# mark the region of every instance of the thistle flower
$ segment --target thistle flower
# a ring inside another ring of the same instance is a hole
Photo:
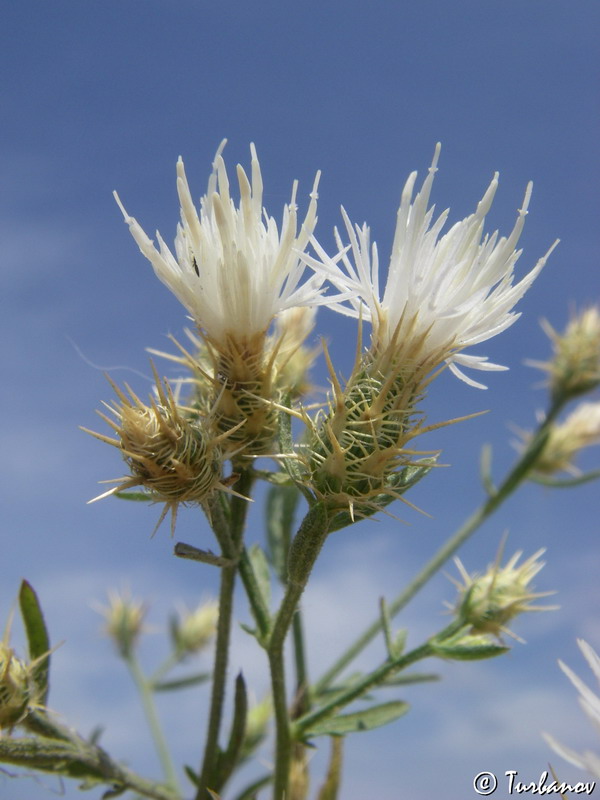
[[[464,583],[452,579],[460,592],[453,611],[470,627],[473,634],[491,634],[499,637],[503,633],[520,640],[505,626],[519,614],[529,611],[555,610],[557,606],[544,606],[532,605],[530,601],[553,594],[553,592],[533,593],[529,585],[545,564],[538,559],[545,552],[542,548],[517,567],[522,551],[516,552],[502,568],[499,563],[499,559],[489,567],[483,575],[469,575],[459,558],[454,559]]]
[[[303,255],[303,259],[315,269],[324,271],[337,288],[356,294],[345,303],[335,302],[329,305],[340,313],[370,321],[372,325],[371,352],[380,355],[390,349],[389,357],[409,370],[431,371],[445,362],[458,377],[471,385],[486,388],[461,372],[460,367],[482,370],[496,370],[505,368],[489,362],[485,356],[465,354],[463,350],[492,338],[513,324],[520,315],[511,311],[539,273],[556,243],[524,278],[514,285],[514,267],[522,251],[515,249],[523,228],[533,186],[529,184],[515,225],[508,237],[483,234],[484,224],[498,185],[497,172],[474,213],[441,234],[449,212],[445,211],[434,221],[434,207],[427,208],[440,150],[438,143],[429,172],[420,192],[412,199],[417,172],[410,174],[403,190],[385,288],[380,295],[378,253],[376,244],[371,245],[368,226],[353,226],[346,212],[342,211],[350,246],[345,248],[339,233],[335,232],[340,254],[331,259],[317,242],[312,241],[320,260]]]
[[[542,735],[555,752],[567,761],[578,768],[585,769],[595,777],[600,778],[600,754],[588,750],[580,754],[561,744],[553,737],[544,733]],[[600,696],[591,691],[587,685],[565,664],[559,659],[559,666],[579,692],[579,703],[585,713],[600,732]],[[585,640],[577,639],[578,645],[600,685],[600,657]]]
[[[553,398],[571,398],[590,391],[600,385],[600,313],[597,307],[591,307],[572,317],[563,334],[557,333],[546,319],[542,321],[542,326],[552,342],[554,351],[553,357],[549,362],[528,361],[529,364],[548,372],[551,393]]]
[[[143,486],[152,500],[166,504],[155,529],[156,530],[170,509],[172,516],[172,533],[175,527],[178,505],[191,503],[204,505],[215,491],[220,490],[235,494],[221,478],[223,460],[222,445],[230,433],[214,436],[209,425],[202,420],[189,418],[193,410],[179,407],[168,383],[160,380],[154,370],[156,398],[150,397],[149,405],[144,404],[130,388],[126,386],[129,396],[110,381],[120,402],[105,406],[117,420],[97,412],[119,436],[115,439],[82,427],[82,430],[119,449],[132,474],[113,480],[117,485],[89,502],[94,502],[112,494],[137,486]]]
[[[175,294],[210,341],[227,351],[232,341],[238,344],[264,335],[275,315],[288,308],[320,302],[320,289],[324,278],[314,275],[302,286],[300,282],[305,268],[297,256],[307,245],[316,223],[317,189],[320,174],[316,174],[307,215],[297,234],[296,181],[293,186],[291,201],[284,208],[280,235],[276,222],[262,207],[263,182],[255,147],[251,145],[251,183],[240,165],[236,168],[241,197],[238,209],[230,196],[228,175],[222,155],[225,139],[217,150],[206,194],[201,200],[199,215],[193,203],[182,159],[177,162],[177,187],[181,209],[181,222],[176,230],[175,257],[157,232],[158,250],[134,218],[127,214],[117,195],[117,200],[132,234],[142,252],[151,262],[158,277]]]
[[[182,160],[177,163],[177,185],[181,209],[181,221],[177,230],[174,255],[157,232],[159,248],[155,247],[134,218],[128,215],[117,196],[117,201],[133,236],[143,254],[150,260],[159,279],[169,287],[191,314],[206,344],[212,364],[210,379],[213,385],[213,400],[219,400],[216,413],[220,430],[227,431],[246,421],[236,438],[250,455],[268,452],[276,432],[276,410],[268,403],[278,399],[273,371],[279,342],[267,339],[268,330],[275,317],[288,309],[322,303],[321,290],[325,277],[319,272],[301,284],[305,266],[298,257],[308,244],[316,223],[318,172],[315,180],[307,213],[299,232],[296,203],[297,181],[293,185],[291,201],[284,208],[280,233],[276,222],[262,207],[263,183],[255,148],[251,145],[251,183],[240,165],[237,169],[240,194],[239,208],[231,199],[226,168],[222,156],[224,140],[215,157],[206,195],[201,199],[199,214],[193,203]]]
[[[581,473],[573,464],[574,459],[583,448],[600,443],[600,402],[594,403],[581,403],[562,423],[554,424],[550,429],[547,441],[535,465],[535,472],[544,475],[550,475],[563,471],[576,475]],[[530,434],[521,434],[526,441],[530,438]]]

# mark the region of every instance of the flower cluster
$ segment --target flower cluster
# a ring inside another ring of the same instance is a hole
[[[267,214],[262,205],[263,183],[255,147],[251,145],[251,182],[241,166],[237,167],[240,199],[238,208],[231,197],[229,181],[222,155],[225,140],[217,151],[206,195],[201,199],[199,213],[193,203],[182,160],[177,163],[177,186],[181,210],[181,221],[177,230],[174,255],[157,232],[159,248],[155,247],[134,218],[129,216],[117,197],[126,222],[141,251],[151,262],[157,275],[178,298],[190,313],[203,339],[208,360],[202,365],[211,385],[215,410],[222,432],[244,423],[236,438],[250,456],[270,451],[276,432],[276,413],[271,402],[279,398],[279,373],[286,361],[278,351],[291,349],[285,331],[277,337],[267,337],[271,324],[287,311],[301,307],[311,308],[323,302],[321,294],[325,276],[316,272],[302,283],[306,268],[298,256],[306,247],[315,227],[319,173],[315,178],[307,213],[299,229],[296,203],[297,183],[293,185],[290,203],[285,206],[280,231],[274,218]]]
[[[251,145],[251,178],[238,164],[239,204],[231,197],[229,180],[222,154],[224,141],[217,151],[206,193],[195,208],[181,158],[177,165],[177,187],[181,212],[173,253],[157,232],[157,247],[116,197],[132,235],[158,276],[186,307],[196,326],[194,353],[179,345],[179,355],[170,357],[189,368],[193,390],[186,409],[175,403],[167,385],[157,381],[158,399],[148,406],[118,390],[120,405],[111,409],[118,422],[107,419],[119,438],[98,437],[121,448],[132,473],[108,493],[141,484],[174,512],[180,502],[202,503],[214,490],[227,488],[221,479],[223,459],[231,458],[236,470],[248,456],[275,455],[278,415],[285,397],[300,401],[308,387],[307,372],[317,352],[305,344],[314,324],[316,307],[323,304],[335,311],[371,324],[371,342],[364,352],[360,334],[355,367],[343,388],[328,358],[332,389],[328,404],[312,418],[305,409],[297,412],[308,426],[307,443],[293,457],[301,462],[293,477],[336,513],[369,515],[403,493],[432,467],[434,456],[415,463],[411,440],[435,426],[426,426],[419,405],[433,377],[446,366],[471,385],[480,386],[460,369],[503,369],[483,356],[463,352],[508,328],[519,316],[512,310],[543,267],[550,250],[525,277],[515,283],[514,269],[521,251],[517,249],[531,195],[530,184],[513,230],[506,237],[484,234],[484,223],[498,185],[496,174],[473,214],[442,233],[449,211],[435,218],[429,200],[439,155],[439,144],[422,189],[413,197],[417,173],[411,174],[403,190],[385,288],[381,294],[377,247],[370,243],[368,226],[353,226],[343,210],[349,246],[336,230],[339,253],[330,257],[315,238],[318,173],[304,220],[299,224],[296,205],[297,183],[293,185],[291,201],[285,205],[280,227],[262,206],[263,182],[255,147]]]

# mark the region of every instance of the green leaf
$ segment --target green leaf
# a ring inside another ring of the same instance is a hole
[[[241,793],[236,796],[235,800],[256,800],[258,790],[269,784],[272,780],[272,775],[269,774],[262,777],[243,789]]]
[[[20,609],[28,641],[29,655],[31,662],[36,662],[32,671],[33,680],[37,690],[37,700],[42,705],[46,705],[49,687],[50,652],[50,641],[42,612],[37,595],[32,587],[27,581],[23,580],[20,587],[19,596]]]
[[[474,636],[472,637],[466,637],[461,641],[451,642],[439,642],[431,641],[430,644],[436,656],[462,661],[480,660],[495,657],[508,652],[510,648],[485,639],[485,637]]]
[[[299,493],[296,487],[292,485],[270,487],[266,502],[267,535],[268,548],[267,555],[280,581],[285,584],[287,577],[287,558],[292,534],[295,510],[299,499]]]
[[[304,478],[294,454],[294,444],[292,434],[292,416],[286,411],[280,411],[278,416],[279,426],[278,435],[280,452],[284,467],[287,472],[302,493],[307,499],[310,504],[314,503],[315,499],[311,493],[304,485]],[[287,406],[291,405],[291,396],[288,394],[282,398],[282,405]],[[293,457],[285,458],[285,454],[289,454]]]
[[[262,598],[264,607],[268,610],[271,602],[271,578],[269,566],[266,555],[262,549],[258,544],[253,544],[248,551],[248,555],[255,575],[258,589]]]
[[[394,701],[349,714],[341,715],[315,723],[311,728],[304,732],[306,738],[323,735],[343,736],[350,733],[371,730],[390,723],[402,716],[410,709],[408,703],[401,701]]]
[[[120,491],[114,493],[113,496],[124,500],[139,502],[153,502],[154,500],[152,496],[149,493],[141,491]]]
[[[240,672],[236,679],[234,702],[234,710],[232,724],[227,748],[220,756],[217,769],[218,779],[218,788],[221,789],[226,783],[234,770],[240,755],[245,735],[248,709],[247,692],[243,676]]]
[[[317,800],[337,800],[341,781],[343,738],[339,737],[331,737],[331,743],[332,749],[327,774],[324,782],[317,796]]]
[[[152,684],[152,690],[158,692],[170,691],[175,690],[192,687],[208,681],[212,676],[210,672],[206,672],[167,681],[162,681]]]
[[[549,477],[534,473],[528,477],[530,481],[552,488],[572,488],[600,478],[600,470],[595,470],[579,476],[571,478],[567,478],[561,479]]]
[[[432,673],[409,673],[405,675],[393,676],[378,685],[382,687],[395,687],[413,684],[417,683],[438,681],[440,679],[439,675]]]
[[[188,765],[183,765],[183,769],[187,776],[194,786],[199,787],[200,785],[200,779],[198,774]]]

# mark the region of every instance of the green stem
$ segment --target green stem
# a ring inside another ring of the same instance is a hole
[[[140,696],[147,721],[163,771],[167,786],[176,792],[180,793],[176,772],[159,720],[154,702],[151,685],[143,673],[134,652],[130,652],[123,657],[129,669]]]
[[[217,629],[211,698],[207,735],[196,800],[210,800],[210,796],[206,790],[212,788],[211,784],[216,776],[216,767],[219,750],[218,740],[220,731],[225,694],[230,636],[236,571],[236,567],[226,567],[221,569],[221,580],[219,600],[219,615]]]
[[[302,523],[290,547],[288,566],[288,579],[287,588],[274,624],[267,649],[269,659],[276,730],[276,751],[274,781],[274,800],[285,800],[289,795],[289,775],[292,743],[286,693],[283,654],[285,640],[302,594],[304,590],[315,562],[326,538],[328,530],[328,520],[326,510],[319,504],[311,508]]]
[[[294,732],[299,737],[313,725],[321,720],[334,715],[341,709],[380,684],[391,675],[419,661],[436,654],[433,642],[442,642],[464,627],[464,621],[458,620],[453,622],[442,631],[429,639],[423,644],[409,652],[402,655],[395,659],[388,659],[373,671],[347,689],[337,694],[328,702],[311,712],[305,715],[295,723]]]
[[[105,784],[115,790],[132,791],[137,795],[155,800],[181,800],[180,796],[171,789],[150,781],[140,776],[112,760],[108,754],[98,746],[90,744],[71,730],[68,736],[51,734],[52,738],[42,737],[8,738],[0,738],[0,763],[13,764],[29,771],[36,770],[69,777],[77,778],[80,782],[84,779]],[[53,726],[47,722],[41,722],[41,726],[48,730]]]
[[[296,675],[296,696],[294,714],[297,718],[310,709],[310,699],[308,695],[308,688],[309,684],[306,663],[302,618],[301,609],[298,608],[292,622],[292,631],[294,651],[294,659]]]
[[[218,761],[220,751],[218,743],[222,720],[225,696],[234,595],[238,556],[240,552],[247,512],[248,500],[233,496],[227,513],[221,498],[217,498],[211,509],[211,524],[225,557],[232,560],[232,565],[221,567],[221,578],[219,600],[219,615],[217,629],[211,698],[206,740],[196,800],[211,800],[207,789],[216,788]],[[249,496],[254,478],[251,471],[243,469],[235,488],[245,497]]]
[[[567,401],[563,399],[554,402],[544,420],[532,438],[528,446],[495,493],[491,494],[482,504],[446,542],[393,602],[389,606],[389,613],[392,618],[405,607],[428,581],[481,525],[515,490],[528,476],[544,448],[551,424]],[[322,677],[315,686],[315,692],[319,693],[330,686],[332,682],[353,659],[369,644],[382,628],[382,618],[378,617],[364,632],[342,655]]]

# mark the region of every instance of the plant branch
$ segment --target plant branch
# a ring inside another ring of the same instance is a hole
[[[481,525],[515,490],[528,476],[544,448],[551,425],[567,401],[559,398],[552,405],[546,417],[539,427],[521,456],[500,485],[446,542],[393,602],[389,606],[390,617],[394,616],[405,607],[428,581]],[[330,686],[332,682],[359,653],[369,644],[382,628],[382,618],[378,617],[363,633],[338,659],[327,672],[323,675],[315,686],[315,692],[319,693]]]

